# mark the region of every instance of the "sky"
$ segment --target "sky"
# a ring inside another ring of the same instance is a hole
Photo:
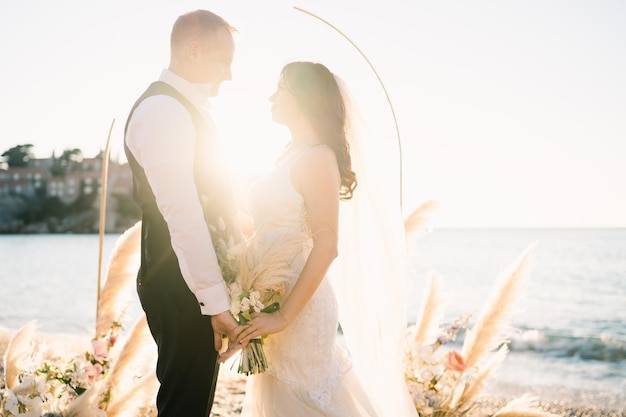
[[[322,22],[292,8],[296,5],[325,19],[345,33],[363,51],[381,77],[395,111],[402,147],[403,210],[407,214],[426,201],[437,200],[440,208],[430,216],[432,227],[626,227],[626,24],[626,3],[620,0],[439,1],[403,0],[368,1],[348,0],[192,0],[164,1],[146,0],[94,2],[79,1],[9,0],[0,4],[0,77],[4,80],[0,96],[0,152],[18,144],[33,144],[36,157],[46,157],[70,148],[80,148],[88,158],[103,149],[113,119],[111,156],[123,160],[123,126],[131,104],[168,64],[170,27],[179,14],[200,8],[215,11],[239,29],[232,81],[225,83],[213,104],[214,117],[234,167],[252,174],[267,169],[287,141],[286,129],[271,122],[268,103],[282,65],[295,59],[320,61],[344,79],[356,98],[373,133],[388,144],[389,170],[398,170],[396,128],[386,96],[369,65],[343,37]]]

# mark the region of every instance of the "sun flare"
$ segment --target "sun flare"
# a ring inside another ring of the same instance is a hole
[[[236,181],[240,181],[252,178],[270,169],[289,140],[288,130],[283,126],[276,124],[271,120],[270,105],[267,99],[256,96],[224,95],[215,104],[212,110],[215,120],[219,121],[218,128],[221,144],[225,159]]]

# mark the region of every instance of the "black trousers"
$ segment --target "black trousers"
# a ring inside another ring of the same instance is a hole
[[[144,265],[138,274],[137,291],[151,332],[158,347],[157,377],[161,384],[157,397],[158,417],[206,417],[210,414],[215,392],[215,387],[219,369],[214,343],[214,337],[210,317],[202,315],[197,300],[188,288],[183,279],[177,262],[160,263],[158,269],[154,268],[148,271]],[[149,280],[141,279],[150,276]]]

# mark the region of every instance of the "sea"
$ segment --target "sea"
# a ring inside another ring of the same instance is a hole
[[[409,281],[407,291],[408,321],[414,323],[421,305],[429,278],[434,272],[439,276],[443,306],[442,325],[470,312],[477,317],[486,304],[497,280],[525,249],[532,247],[530,267],[510,309],[509,352],[502,366],[495,371],[487,387],[488,393],[496,395],[515,395],[528,393],[542,399],[581,405],[626,410],[626,229],[440,229],[419,232],[408,240]],[[41,332],[89,336],[93,333],[96,310],[98,272],[100,248],[98,235],[65,234],[61,235],[0,235],[0,330],[13,331],[35,319]],[[106,234],[103,239],[101,272],[104,276],[109,259],[120,234]],[[128,295],[129,305],[125,321],[127,328],[141,314],[136,293]],[[462,331],[450,347],[459,350],[463,339]]]

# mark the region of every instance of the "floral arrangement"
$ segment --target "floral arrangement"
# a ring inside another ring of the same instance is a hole
[[[56,344],[35,343],[35,323],[31,322],[19,330],[12,339],[3,358],[4,380],[0,380],[0,417],[115,417],[123,415],[142,417],[156,416],[156,408],[153,403],[159,385],[154,372],[156,354],[144,315],[139,318],[126,337],[121,337],[122,321],[127,303],[126,298],[132,288],[139,263],[139,246],[140,226],[139,222],[120,237],[112,254],[98,309],[95,336],[87,350],[81,353],[69,353],[66,345],[62,351]]]
[[[471,314],[461,317],[448,326],[439,327],[434,325],[436,318],[440,315],[441,299],[438,292],[439,284],[437,274],[431,275],[429,286],[416,324],[408,328],[406,351],[404,359],[405,380],[414,404],[421,417],[446,417],[472,415],[477,409],[477,396],[481,393],[488,376],[502,363],[508,351],[506,333],[508,316],[518,288],[523,278],[532,249],[528,248],[510,268],[509,273],[504,275],[497,283],[485,307],[472,328],[467,328]],[[525,396],[512,401],[493,416],[508,417],[525,415],[539,417],[555,416],[534,408],[534,398]],[[458,331],[466,327],[466,332],[461,352],[445,348],[447,344],[455,339]]]
[[[278,239],[263,239],[264,234],[262,229],[257,231],[250,239],[240,243],[229,233],[223,220],[219,219],[217,228],[211,227],[216,253],[231,299],[230,311],[240,324],[247,324],[252,318],[252,314],[256,312],[272,313],[280,309],[280,301],[287,291],[293,277],[292,264],[301,252],[303,239],[299,234],[285,235]],[[264,337],[251,340],[242,350],[237,371],[246,375],[263,373],[269,365],[263,349]]]
[[[118,417],[124,415],[151,417],[157,415],[154,400],[158,386],[154,370],[156,354],[145,317],[140,317],[121,344],[120,339],[123,294],[132,286],[138,265],[140,223],[121,236],[112,255],[98,310],[95,336],[90,348],[81,354],[57,354],[52,348],[34,344],[34,323],[29,324],[15,334],[4,356],[4,380],[0,380],[0,417]],[[404,371],[406,383],[419,416],[442,417],[472,415],[477,409],[477,397],[490,373],[504,360],[507,352],[506,319],[527,265],[532,250],[528,249],[512,267],[511,272],[498,282],[486,306],[472,327],[468,329],[469,313],[445,327],[435,326],[441,307],[437,277],[433,274],[417,323],[408,329]],[[262,229],[248,241],[238,243],[226,233],[226,226],[221,224],[215,247],[231,296],[231,313],[242,323],[251,318],[254,312],[275,310],[288,290],[292,277],[292,265],[304,252],[302,236],[296,233],[276,239],[264,239]],[[262,349],[263,339],[258,339],[242,352],[238,372],[248,374],[263,372],[269,365]],[[492,417],[512,417],[516,416],[551,417],[555,415],[535,409],[532,398],[524,396],[510,402]],[[467,328],[461,351],[447,349],[462,328]]]
[[[407,338],[409,342],[405,360],[405,377],[409,392],[420,416],[442,416],[463,415],[470,411],[472,407],[457,407],[459,401],[455,401],[458,396],[457,391],[461,390],[475,375],[475,369],[468,369],[465,360],[460,352],[443,348],[449,342],[455,340],[457,332],[466,325],[470,317],[469,314],[458,319],[450,325],[443,327],[441,334],[431,343],[417,343],[416,338],[416,331],[414,327],[409,329]]]
[[[34,347],[32,343],[32,336],[34,329],[34,322],[27,325],[13,341],[14,348],[16,342],[24,341],[31,345],[25,350],[31,352],[28,356],[22,358],[19,373],[7,372],[6,388],[0,392],[0,408],[5,416],[40,416],[46,413],[62,413],[80,395],[107,376],[111,366],[111,350],[115,346],[121,326],[120,322],[114,322],[108,333],[103,337],[94,339],[90,350],[81,355],[65,356],[54,355],[49,357],[45,351],[45,346]],[[103,403],[108,400],[103,398]]]

